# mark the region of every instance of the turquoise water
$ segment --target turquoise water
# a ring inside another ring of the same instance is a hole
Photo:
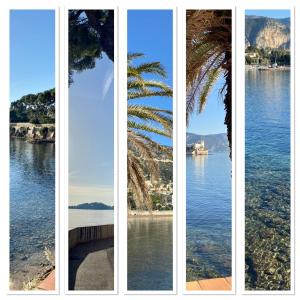
[[[152,218],[148,217],[134,217],[128,219],[128,243],[127,247],[128,251],[128,272],[127,276],[128,286],[128,290],[172,290],[173,286],[173,230],[172,231],[173,225],[172,217],[156,217]]]
[[[246,242],[246,290],[290,290],[290,71],[268,71],[264,72],[254,71],[246,71],[246,108],[245,163],[246,205],[245,209],[246,219]]]
[[[187,228],[186,245],[186,263],[187,267],[186,274],[186,280],[190,281],[207,278],[214,278],[218,277],[231,276],[231,163],[228,152],[222,152],[218,153],[211,153],[206,156],[200,156],[186,155],[186,175],[187,195],[186,224]]]
[[[22,289],[22,282],[27,282],[35,276],[47,262],[44,253],[45,248],[54,251],[55,233],[55,148],[54,144],[31,144],[19,139],[11,139],[10,144],[10,276],[13,289]]]

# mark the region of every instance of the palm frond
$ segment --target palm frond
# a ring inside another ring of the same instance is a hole
[[[134,196],[135,204],[137,209],[142,209],[147,208],[145,209],[151,210],[152,208],[152,202],[150,196],[148,192],[148,188],[145,181],[143,167],[141,163],[129,149],[127,157],[128,179],[127,177],[129,191],[130,190],[131,190]]]
[[[158,129],[157,127],[150,126],[145,124],[141,124],[136,122],[130,121],[128,121],[127,124],[127,128],[131,130],[136,130],[143,131],[147,133],[154,133],[160,135],[160,136],[171,137],[171,134],[167,131]]]
[[[128,53],[127,58],[128,64],[134,60],[134,59],[144,57],[144,54],[142,53]]]
[[[128,81],[127,86],[128,90],[134,90],[146,92],[151,92],[151,89],[159,90],[166,93],[166,96],[172,96],[172,90],[169,86],[162,82],[158,81],[151,80],[145,81],[139,78],[137,79]]]
[[[191,113],[195,112],[202,113],[212,88],[220,75],[224,76],[225,80],[225,84],[219,91],[221,95],[226,89],[226,93],[223,97],[223,100],[226,112],[225,120],[224,121],[227,127],[228,139],[231,150],[231,72],[232,62],[231,58],[232,54],[232,16],[230,10],[188,10],[186,13],[186,20],[187,24],[186,29],[186,88],[187,95],[186,102],[186,119],[188,124]]]
[[[130,102],[136,99],[146,99],[152,97],[172,97],[172,88],[158,79],[166,77],[166,69],[158,62],[148,62],[135,65],[134,60],[145,56],[141,53],[132,53],[128,55],[127,84],[128,94],[127,92],[128,102],[127,110],[128,116],[127,134],[128,148],[128,167],[127,171],[128,183],[128,190],[131,192],[136,208],[141,209],[146,208],[152,210],[152,202],[146,182],[146,173],[153,183],[159,178],[159,164],[157,158],[158,153],[163,153],[172,160],[172,152],[169,147],[161,145],[153,139],[156,136],[163,136],[169,138],[172,136],[172,111],[170,110],[157,108],[152,106],[133,104]],[[154,78],[148,79],[149,75],[153,75]],[[147,75],[147,80],[144,76]]]
[[[172,118],[171,118],[163,112],[160,111],[162,110],[155,110],[151,107],[144,106],[138,105],[128,105],[128,115],[132,118],[134,117],[144,121],[151,121],[156,122],[160,125],[169,130],[172,128]]]

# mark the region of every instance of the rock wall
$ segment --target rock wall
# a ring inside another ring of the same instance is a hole
[[[69,249],[70,249],[76,246],[77,244],[90,242],[90,241],[106,239],[115,237],[114,236],[114,226],[113,224],[109,224],[107,225],[91,226],[83,227],[79,227],[69,230]]]
[[[286,26],[277,22],[269,22],[267,26],[262,29],[257,35],[255,43],[258,48],[289,48],[290,36],[290,35],[285,32],[286,28]]]
[[[247,16],[246,21],[245,27],[246,35],[245,43],[246,47],[251,45],[257,48],[267,48],[278,49],[276,48],[289,49],[290,47],[290,19],[275,19],[263,17]]]
[[[55,141],[55,125],[53,124],[42,124],[20,123],[11,123],[10,126],[10,137],[15,138],[21,138],[27,140],[28,142],[35,143],[54,143]]]

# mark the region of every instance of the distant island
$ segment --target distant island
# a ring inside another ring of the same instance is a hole
[[[95,210],[113,210],[114,208],[114,206],[110,206],[102,203],[100,202],[95,202],[91,203],[84,203],[76,205],[71,205],[70,204],[69,209],[78,209]]]

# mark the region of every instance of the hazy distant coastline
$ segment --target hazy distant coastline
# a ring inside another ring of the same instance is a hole
[[[69,209],[78,209],[95,210],[113,210],[114,208],[114,206],[110,206],[100,202],[94,202],[92,203],[84,203],[76,205],[71,205],[70,204]]]

